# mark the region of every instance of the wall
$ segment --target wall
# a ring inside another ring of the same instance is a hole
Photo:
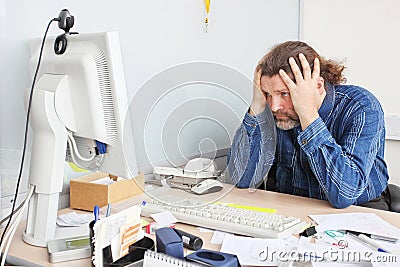
[[[387,139],[385,155],[392,182],[400,184],[400,166],[399,161],[400,141],[400,107],[398,103],[400,98],[399,84],[397,80],[398,74],[398,63],[400,59],[400,55],[397,51],[400,41],[400,32],[398,28],[400,24],[400,18],[398,14],[400,9],[400,2],[396,0],[371,0],[367,1],[359,0],[302,0],[301,39],[312,45],[321,55],[339,60],[344,60],[347,67],[345,73],[349,84],[358,84],[366,88],[375,94],[382,104],[385,114],[387,126]]]

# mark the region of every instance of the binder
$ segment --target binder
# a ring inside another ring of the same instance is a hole
[[[147,250],[144,256],[143,267],[161,267],[159,266],[168,267],[173,267],[177,266],[182,267],[204,267],[204,265],[192,262],[188,262],[182,259],[179,259],[162,253],[158,253],[150,250]]]

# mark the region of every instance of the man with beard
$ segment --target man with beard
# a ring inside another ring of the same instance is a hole
[[[342,74],[344,67],[340,62],[325,59],[306,43],[297,41],[288,41],[272,48],[260,61],[255,70],[254,78],[253,99],[249,110],[245,115],[243,122],[236,134],[228,158],[228,166],[231,178],[239,188],[257,187],[268,179],[265,185],[268,190],[326,200],[330,202],[333,207],[344,208],[350,205],[361,205],[388,210],[386,191],[389,177],[384,159],[385,128],[383,111],[379,102],[370,92],[358,86],[342,85],[346,80]]]

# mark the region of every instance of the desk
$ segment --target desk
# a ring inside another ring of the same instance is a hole
[[[223,191],[199,197],[204,199],[215,198],[220,198],[218,201],[238,203],[236,204],[250,205],[277,209],[277,213],[288,216],[294,216],[310,222],[311,221],[307,216],[311,214],[345,213],[354,212],[371,212],[376,214],[388,222],[400,228],[400,213],[377,210],[356,206],[351,206],[345,209],[334,209],[328,202],[319,200],[260,190],[256,190],[250,194],[247,189],[225,188]],[[22,221],[15,235],[7,257],[7,263],[29,266],[55,266],[66,267],[72,265],[71,261],[52,264],[48,261],[47,249],[31,246],[22,241],[22,233],[25,228],[25,223]],[[219,250],[220,245],[215,245],[209,244],[212,234],[210,233],[199,233],[194,226],[179,224],[179,228],[190,233],[196,231],[195,234],[201,236],[204,241],[204,248],[216,250]],[[147,197],[144,193],[135,197],[116,203],[113,207],[112,211],[117,211],[126,207],[139,203]],[[82,259],[82,260],[73,261],[73,266],[90,266],[90,259]],[[179,189],[178,194],[187,194]]]

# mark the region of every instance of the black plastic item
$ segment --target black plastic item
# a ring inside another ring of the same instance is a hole
[[[312,226],[306,229],[301,233],[300,232],[300,236],[309,237],[317,233],[316,228],[315,230],[315,226]]]
[[[146,250],[150,250],[154,251],[155,245],[154,246],[154,242],[151,238],[145,237],[144,238],[131,245],[129,248],[129,253],[116,261],[113,262],[108,264],[104,262],[104,267],[119,267],[128,265],[135,262],[143,259]]]
[[[183,243],[183,246],[188,249],[197,251],[197,250],[201,249],[203,244],[203,240],[199,237],[188,233],[184,231],[178,229],[174,229],[182,239]]]
[[[90,246],[91,258],[90,256],[91,262],[91,266],[94,267],[93,260],[92,261],[94,249],[94,242],[93,244],[94,238],[94,228],[93,230],[95,222],[94,220],[89,223],[89,228]]]

